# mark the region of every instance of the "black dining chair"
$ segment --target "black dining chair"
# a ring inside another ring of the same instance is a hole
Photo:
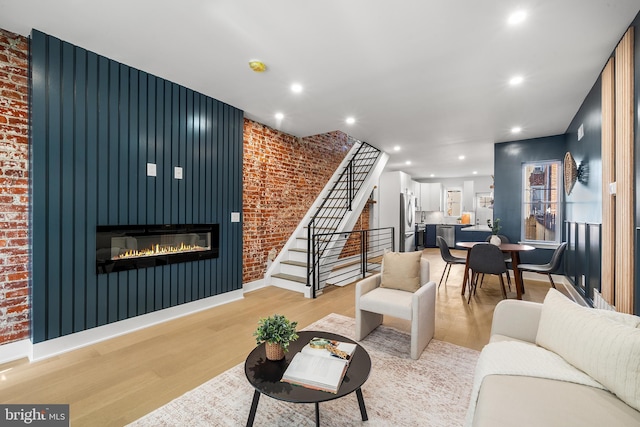
[[[551,275],[554,272],[559,268],[562,256],[567,246],[567,242],[562,242],[555,250],[549,262],[545,264],[518,264],[518,270],[521,272],[526,271],[538,273],[547,275],[553,288],[556,288],[555,284]]]
[[[508,237],[504,235],[500,234],[496,234],[500,239],[502,243],[510,243],[510,241]],[[511,255],[508,253],[503,253],[503,256],[506,264],[508,264],[512,262]],[[508,286],[509,290],[511,290],[511,281],[509,272],[507,270],[506,274]],[[480,287],[482,287],[483,282],[484,278],[484,274],[480,280],[481,280]],[[487,237],[485,241],[489,242],[491,238],[491,235]]]
[[[503,298],[506,298],[506,291],[502,274],[508,272],[502,251],[496,246],[489,243],[481,243],[474,246],[470,249],[469,258],[469,267],[472,271],[472,275],[470,283],[468,303],[470,303],[471,295],[476,293],[478,279],[480,274],[488,274],[497,275],[500,281]]]
[[[445,268],[443,271],[438,287],[439,289],[446,271],[445,288],[447,282],[451,267],[454,264],[459,264],[466,265],[466,259],[461,257],[457,257],[451,254],[449,247],[445,240],[442,236],[436,236],[437,244],[439,247],[442,259],[446,262]]]

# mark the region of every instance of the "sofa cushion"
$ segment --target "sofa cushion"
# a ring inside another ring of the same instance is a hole
[[[406,252],[402,253],[396,252],[390,252],[383,255],[383,265],[381,283],[381,287],[385,288],[396,289],[411,292],[417,291],[420,287],[420,259],[423,252],[418,251],[414,252]]]
[[[558,354],[571,364],[586,373],[614,393],[623,401],[635,409],[640,411],[640,329],[630,326],[627,319],[623,322],[613,319],[610,314],[604,314],[599,310],[579,306],[568,299],[558,291],[551,289],[544,300],[536,341],[537,344]]]
[[[574,383],[541,378],[511,375],[491,375],[484,378],[478,398],[473,420],[473,427],[516,426],[520,427],[559,426],[570,426],[591,427],[610,426],[623,427],[640,425],[640,413],[624,403],[608,391]]]

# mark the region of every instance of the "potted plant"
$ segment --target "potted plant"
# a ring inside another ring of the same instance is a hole
[[[266,355],[267,359],[272,360],[280,360],[284,357],[284,353],[288,351],[289,343],[299,338],[296,332],[297,322],[292,322],[283,315],[274,314],[273,316],[259,319],[258,326],[254,334],[257,344],[265,343]]]
[[[491,228],[491,232],[492,234],[490,238],[490,243],[499,246],[502,242],[498,234],[501,228],[500,223],[500,218],[498,218],[493,222],[495,223],[491,224],[491,220],[487,220],[487,225]]]

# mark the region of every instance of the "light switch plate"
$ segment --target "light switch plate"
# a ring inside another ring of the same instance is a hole
[[[231,222],[240,222],[240,212],[232,212],[231,215]]]
[[[174,167],[174,178],[177,179],[183,179],[183,171],[181,167]]]
[[[584,126],[582,123],[578,129],[577,134],[578,141],[580,141],[584,136]]]
[[[147,176],[153,176],[153,177],[157,176],[157,173],[156,164],[152,163],[147,163]]]

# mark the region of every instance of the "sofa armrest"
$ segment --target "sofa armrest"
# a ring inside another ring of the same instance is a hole
[[[491,336],[496,335],[501,335],[533,343],[535,343],[542,308],[542,304],[527,301],[515,300],[502,300],[496,306],[494,311],[491,332]]]

